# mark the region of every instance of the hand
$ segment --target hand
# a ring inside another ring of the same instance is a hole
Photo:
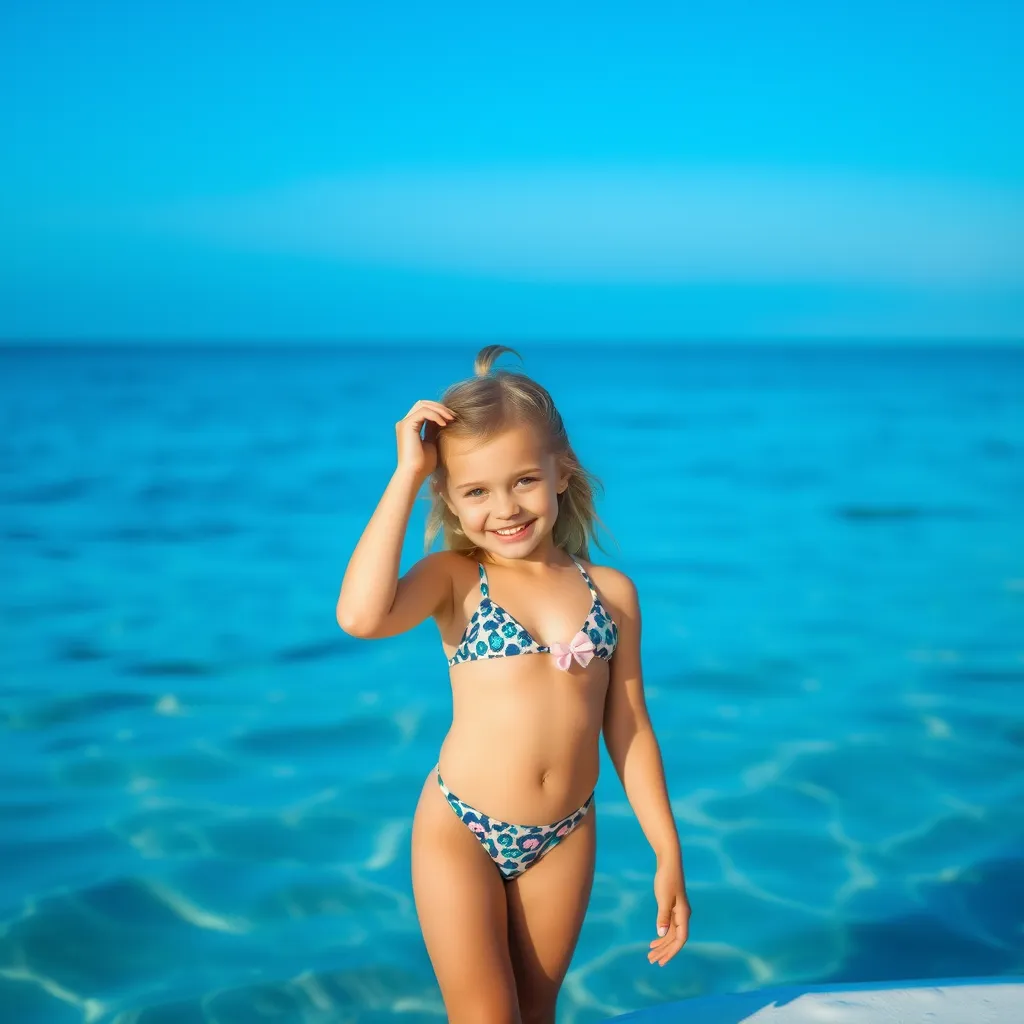
[[[649,962],[663,966],[680,950],[687,940],[691,910],[686,893],[682,865],[676,858],[658,865],[654,880],[654,891],[658,909],[657,928],[660,937],[650,943]]]
[[[398,455],[398,468],[412,473],[418,481],[424,480],[433,473],[437,465],[437,449],[436,440],[438,431],[454,419],[455,415],[450,409],[438,402],[423,399],[416,402],[407,415],[396,424]],[[425,423],[426,427],[423,438],[420,433]]]

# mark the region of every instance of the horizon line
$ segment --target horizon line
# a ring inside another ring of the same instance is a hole
[[[408,348],[422,346],[451,349],[494,344],[514,347],[566,347],[582,344],[604,347],[619,346],[649,347],[688,346],[861,346],[884,347],[890,346],[953,347],[1007,347],[1024,346],[1024,336],[974,336],[878,335],[712,336],[683,335],[673,338],[649,337],[594,338],[585,336],[569,337],[502,339],[491,338],[383,337],[293,337],[281,336],[259,337],[228,336],[216,337],[56,337],[32,338],[0,337],[0,349],[112,347],[127,348],[248,347],[286,348],[291,347],[341,348],[385,346]]]

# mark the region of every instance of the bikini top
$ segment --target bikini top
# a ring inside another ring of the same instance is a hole
[[[549,646],[538,644],[524,627],[505,610],[490,599],[486,572],[483,564],[478,562],[481,597],[478,607],[469,621],[454,655],[447,661],[450,667],[462,662],[532,653],[554,655],[559,669],[568,670],[574,659],[585,667],[594,656],[610,661],[617,644],[618,628],[603,605],[590,577],[579,562],[572,558],[592,593],[593,601],[583,626],[569,643],[555,643]]]

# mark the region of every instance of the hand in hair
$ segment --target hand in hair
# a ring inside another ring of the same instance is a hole
[[[397,422],[396,427],[399,469],[408,472],[421,482],[433,473],[437,465],[437,432],[455,418],[455,413],[445,405],[435,401],[422,399],[417,401],[404,418]]]

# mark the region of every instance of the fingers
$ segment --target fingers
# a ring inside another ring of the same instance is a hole
[[[416,402],[405,416],[395,424],[399,466],[408,468],[419,477],[435,472],[438,460],[437,443],[438,432],[457,418],[453,410],[439,402],[423,399]]]
[[[443,427],[456,418],[456,414],[448,407],[432,400],[422,399],[414,404],[404,418],[399,421],[399,425],[408,422],[421,426],[425,420],[430,420]]]
[[[673,926],[667,936],[659,941],[656,947],[652,948],[648,955],[648,961],[663,966],[679,952],[686,940],[684,930],[677,926]]]
[[[663,966],[678,953],[688,939],[689,906],[677,902],[673,907],[672,916],[672,923],[666,936],[655,940],[650,943],[650,950],[648,954],[648,961]]]

